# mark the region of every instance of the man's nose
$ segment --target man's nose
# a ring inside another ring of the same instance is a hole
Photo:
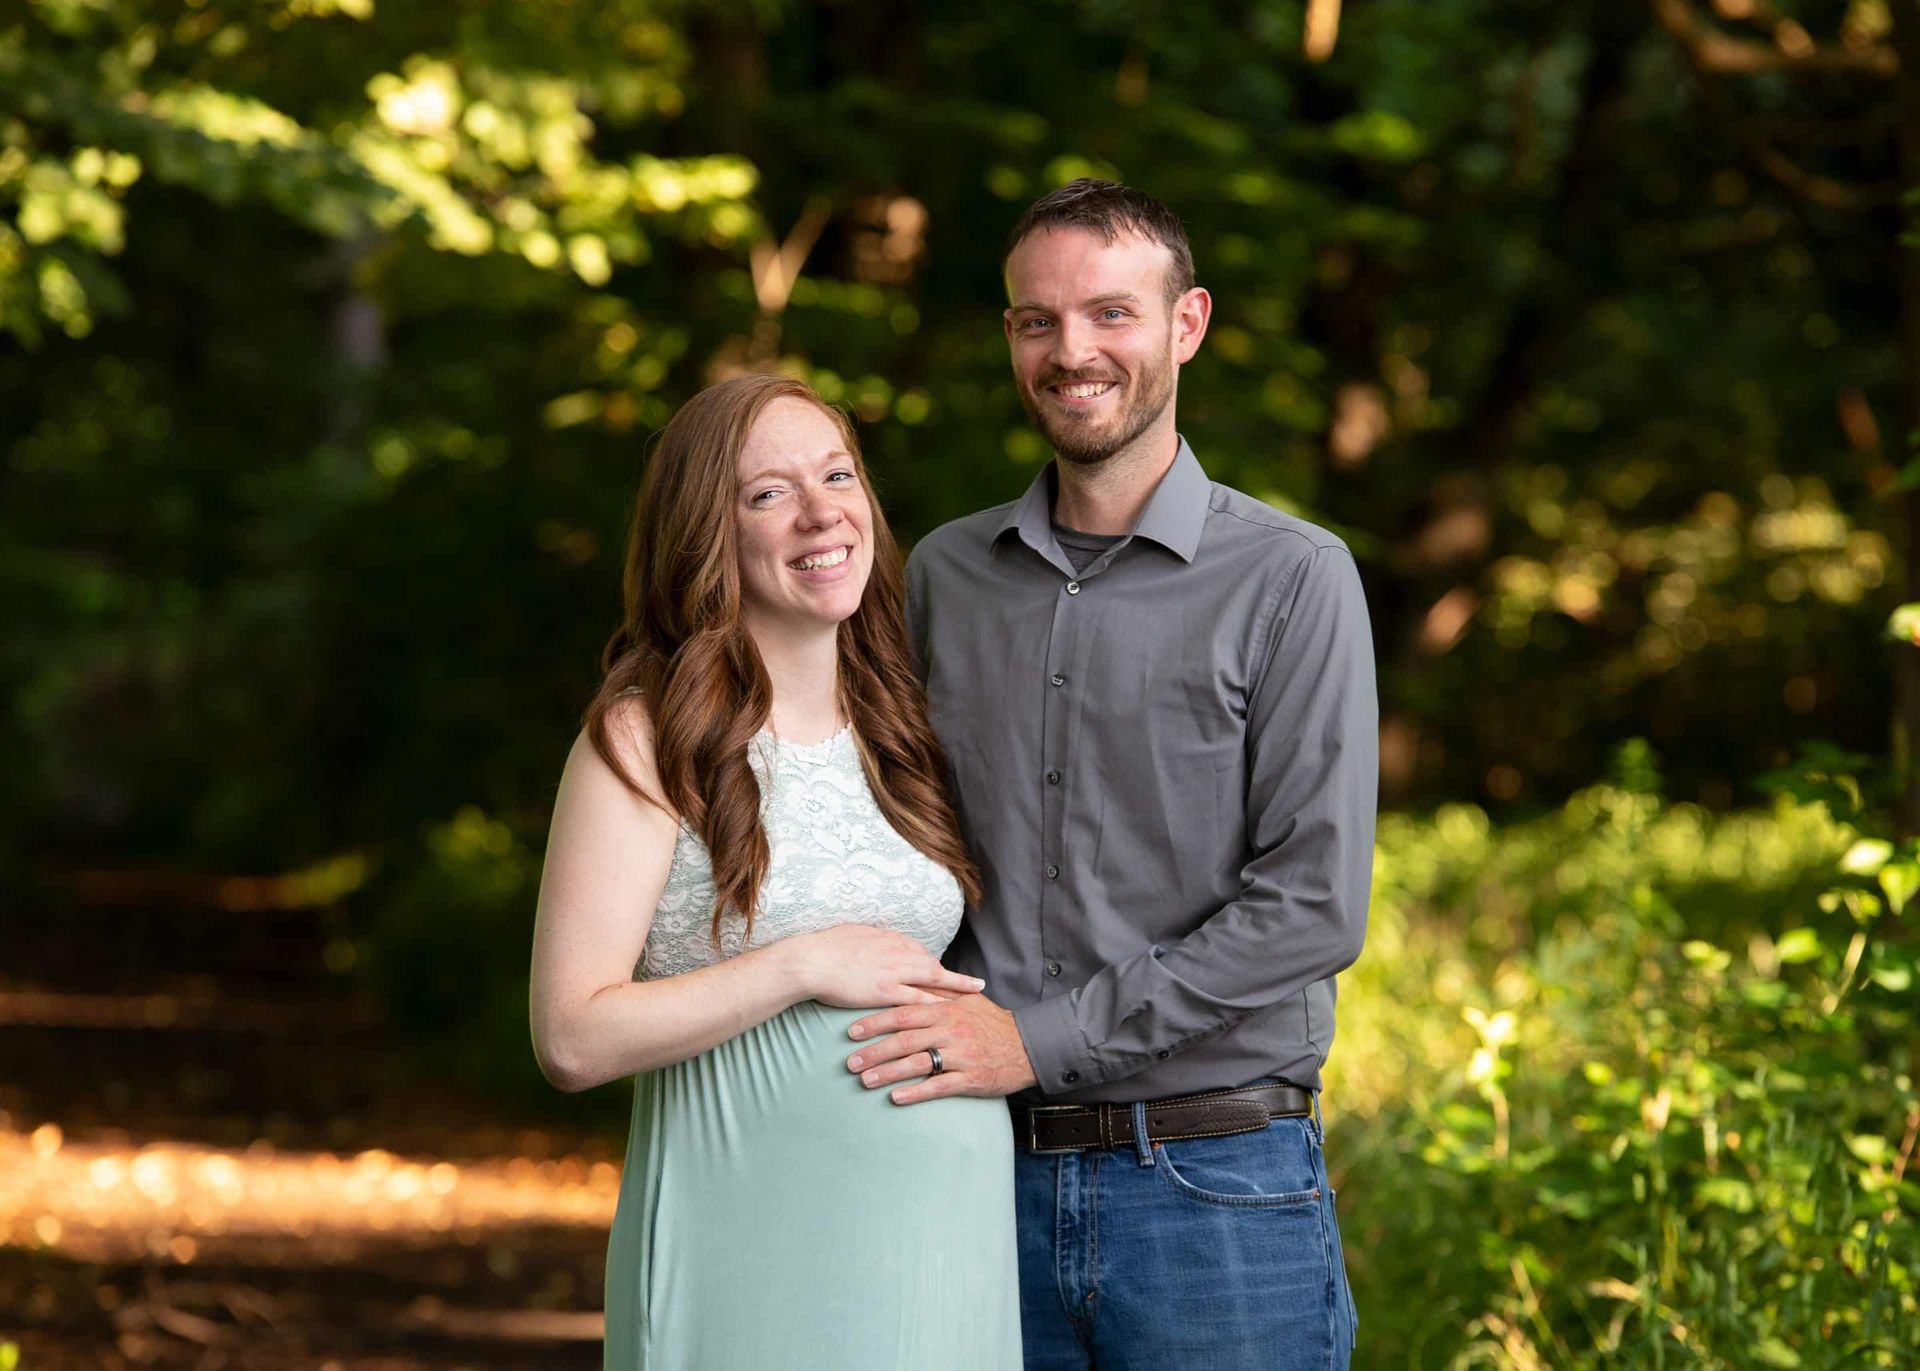
[[[1078,370],[1093,363],[1096,355],[1091,327],[1082,321],[1062,319],[1055,328],[1052,337],[1053,344],[1050,359],[1055,366],[1063,370]]]

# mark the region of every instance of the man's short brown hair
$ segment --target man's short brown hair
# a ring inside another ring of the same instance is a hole
[[[1014,249],[1027,237],[1038,231],[1071,227],[1089,230],[1110,244],[1124,234],[1134,234],[1166,247],[1172,259],[1165,279],[1169,307],[1196,283],[1189,237],[1177,215],[1154,197],[1115,182],[1081,177],[1033,202],[1013,227],[1003,255],[1003,270]]]

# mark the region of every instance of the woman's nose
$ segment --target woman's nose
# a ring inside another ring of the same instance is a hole
[[[830,492],[811,488],[804,493],[800,502],[800,510],[802,525],[809,528],[831,527],[841,521],[844,516]]]

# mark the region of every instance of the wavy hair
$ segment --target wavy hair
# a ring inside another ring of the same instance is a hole
[[[892,827],[913,847],[952,873],[970,902],[979,900],[980,880],[963,842],[945,781],[947,763],[930,724],[906,638],[901,555],[879,508],[851,424],[803,383],[783,377],[750,374],[713,384],[683,405],[659,436],[635,507],[624,570],[624,617],[602,654],[603,679],[587,709],[583,726],[597,752],[634,793],[679,815],[711,853],[715,899],[710,930],[717,946],[726,913],[742,915],[748,939],[770,863],[759,784],[749,761],[749,746],[771,716],[771,682],[743,621],[736,527],[739,455],[758,416],[773,402],[788,397],[817,405],[838,427],[871,508],[872,570],[858,608],[838,629],[839,693],[874,800]],[[661,797],[647,796],[612,744],[612,716],[626,695],[641,695],[650,709]]]

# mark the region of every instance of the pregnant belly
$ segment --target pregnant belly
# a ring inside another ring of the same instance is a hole
[[[784,1157],[783,1169],[830,1170],[835,1162],[882,1164],[924,1175],[978,1163],[1008,1165],[1011,1135],[1004,1101],[953,1097],[905,1107],[893,1104],[886,1090],[865,1089],[844,1063],[856,1045],[846,1034],[849,1026],[869,1011],[837,1009],[809,1000],[688,1061],[642,1076],[636,1082],[636,1130],[646,1099],[649,1129],[665,1150],[660,1160],[677,1171],[690,1164],[689,1151],[707,1168],[728,1172],[776,1154]]]
[[[607,1366],[624,1371],[853,1367],[1013,1371],[1020,1359],[1012,1190],[1012,1136],[1003,1100],[951,1097],[903,1107],[862,1086],[844,1065],[854,1046],[845,1031],[861,1014],[809,1001],[689,1061],[636,1077],[632,1133],[607,1263]]]

